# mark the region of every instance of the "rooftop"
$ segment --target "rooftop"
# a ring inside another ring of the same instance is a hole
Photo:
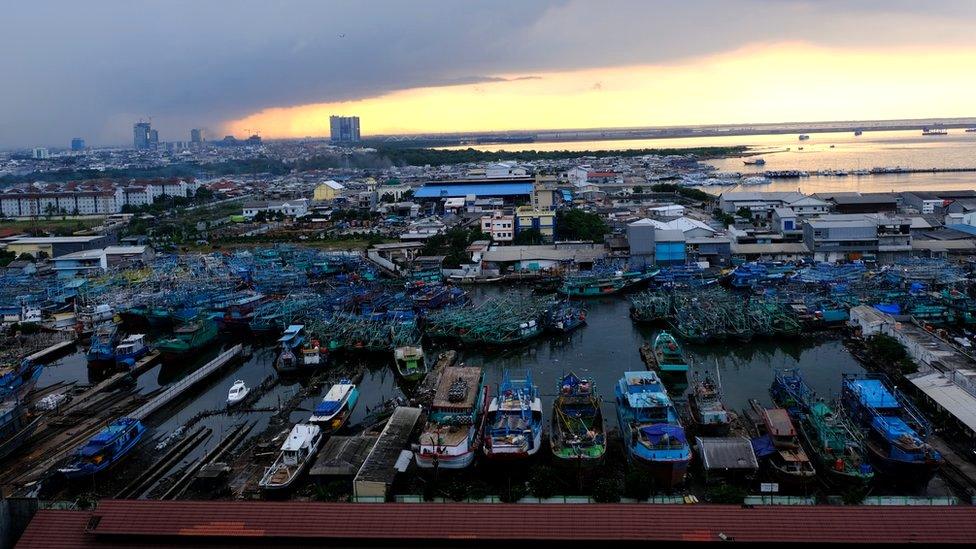
[[[18,544],[18,548],[67,548],[189,546],[193,547],[275,545],[310,546],[332,541],[423,546],[452,540],[457,545],[471,546],[476,540],[502,542],[509,540],[617,541],[644,542],[652,540],[685,542],[731,540],[742,542],[817,543],[969,543],[976,538],[976,508],[969,506],[772,506],[617,504],[560,505],[361,503],[103,500],[95,511],[39,510]],[[580,528],[584,524],[600,526]]]
[[[429,184],[422,187],[414,193],[414,198],[437,198],[464,197],[469,195],[482,196],[506,196],[529,195],[533,192],[533,183],[465,183],[463,184]]]

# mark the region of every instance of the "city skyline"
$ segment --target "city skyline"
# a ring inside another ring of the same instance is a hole
[[[113,1],[91,5],[52,1],[39,10],[25,5],[8,7],[0,45],[30,44],[23,55],[5,57],[0,63],[13,82],[0,109],[0,147],[66,146],[72,136],[83,136],[91,146],[131,143],[132,123],[151,114],[163,140],[184,139],[190,128],[205,128],[212,137],[258,129],[265,138],[328,137],[330,115],[359,116],[369,121],[368,135],[546,129],[974,116],[968,94],[975,83],[976,49],[969,40],[976,4],[949,0],[920,6],[910,2],[855,1],[617,2],[607,6],[577,1],[452,3],[429,1],[367,9],[353,2],[291,3],[289,11],[246,1],[229,10],[217,3],[177,2],[133,6]],[[138,40],[162,46],[135,54],[127,45]]]

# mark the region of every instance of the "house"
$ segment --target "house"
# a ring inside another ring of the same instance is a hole
[[[898,201],[896,196],[889,193],[869,193],[847,192],[836,192],[834,193],[817,193],[812,196],[830,203],[834,212],[842,214],[873,213],[892,213],[898,210]]]
[[[328,180],[316,186],[313,192],[313,200],[318,201],[325,201],[332,200],[340,196],[345,187],[341,184],[333,180]]]
[[[798,221],[799,217],[794,209],[790,207],[779,207],[773,209],[772,222],[772,228],[784,235],[795,235],[802,234],[802,228]]]
[[[555,222],[556,215],[554,210],[541,210],[528,206],[522,206],[515,209],[515,234],[517,235],[525,230],[532,229],[539,231],[544,241],[550,242],[554,240]]]
[[[508,213],[504,213],[500,211],[496,211],[488,215],[481,216],[481,231],[491,237],[492,241],[497,242],[513,242],[515,234],[515,215]]]
[[[912,247],[911,220],[907,218],[891,217],[878,214],[834,214],[806,220],[803,229],[803,241],[814,255],[814,260],[832,262],[844,260],[873,259],[880,261],[890,261],[911,251]]]
[[[250,202],[244,205],[242,211],[242,215],[248,219],[252,219],[260,213],[275,215],[279,214],[288,217],[301,217],[305,215],[309,212],[309,202],[307,198],[275,202]]]
[[[722,211],[729,214],[734,214],[743,208],[750,210],[753,218],[771,219],[773,212],[776,208],[787,207],[792,208],[797,216],[807,216],[823,214],[829,212],[829,204],[823,199],[804,195],[798,192],[759,192],[744,191],[740,192],[726,192],[721,195],[719,205]]]

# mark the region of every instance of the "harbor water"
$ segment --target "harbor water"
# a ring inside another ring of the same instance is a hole
[[[486,379],[493,392],[507,369],[516,379],[528,371],[541,391],[547,422],[559,378],[572,371],[595,382],[597,392],[602,395],[608,430],[617,429],[612,388],[625,371],[645,369],[637,349],[654,335],[656,328],[634,324],[629,317],[629,302],[621,295],[587,300],[587,325],[563,337],[543,337],[513,348],[495,349],[460,349],[460,360],[469,365],[484,366]],[[273,366],[277,351],[272,344],[252,346],[248,358],[216,374],[149,419],[150,441],[143,443],[132,458],[118,467],[121,474],[100,489],[104,496],[119,488],[162,454],[157,444],[192,419],[195,426],[210,427],[215,433],[183,460],[196,459],[218,444],[225,434],[245,420],[257,422],[250,436],[265,432],[274,413],[308,383],[308,379],[283,379],[246,410],[227,411],[225,404],[229,387],[239,378],[252,388],[276,373]],[[835,335],[791,341],[755,341],[686,346],[693,371],[704,370],[719,374],[727,407],[741,411],[751,397],[771,405],[768,389],[776,368],[800,368],[811,386],[824,398],[834,398],[840,391],[841,374],[863,371]],[[350,356],[342,359],[344,369],[362,372],[359,384],[361,399],[350,420],[352,431],[377,405],[402,394],[389,356]],[[215,356],[221,350],[216,347],[194,359],[158,365],[138,379],[138,388],[143,394],[178,381]],[[40,380],[40,387],[59,381],[75,381],[82,384],[97,380],[87,366],[82,350],[53,362]],[[289,423],[304,421],[335,379],[328,382],[316,387],[288,414]],[[914,495],[946,496],[947,490],[938,478]],[[472,292],[476,303],[503,290],[480,286]],[[440,348],[427,348],[431,363]],[[237,342],[225,337],[223,348]]]

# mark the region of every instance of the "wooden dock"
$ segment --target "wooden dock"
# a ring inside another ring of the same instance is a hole
[[[144,405],[128,416],[142,421],[177,398],[187,390],[210,376],[235,359],[241,356],[243,352],[243,346],[239,344],[221,354],[205,365],[186,377],[163,390]]]
[[[76,343],[73,339],[60,342],[25,357],[24,360],[32,364],[38,363],[48,358],[60,355],[75,347]]]

